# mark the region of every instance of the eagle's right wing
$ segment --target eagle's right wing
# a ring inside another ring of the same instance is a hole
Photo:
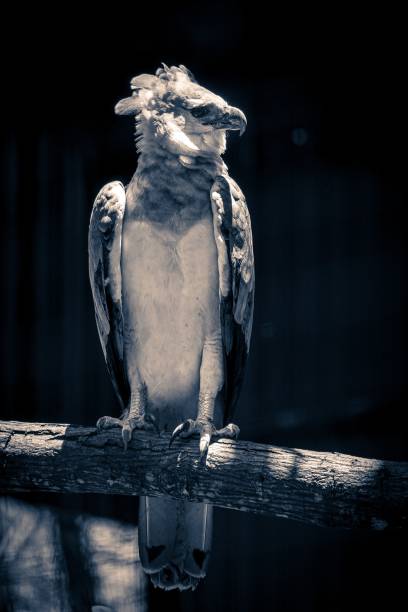
[[[124,365],[123,330],[121,258],[122,226],[126,203],[126,196],[123,184],[116,180],[104,186],[98,194],[94,203],[91,216],[88,239],[89,257],[89,273],[94,303],[97,328],[109,373],[116,393],[120,402],[122,409],[126,408],[129,398],[129,386]]]

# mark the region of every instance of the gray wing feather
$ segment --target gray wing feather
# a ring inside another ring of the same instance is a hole
[[[126,203],[126,194],[122,183],[115,181],[104,186],[98,194],[94,203],[91,216],[88,239],[89,259],[89,273],[94,303],[97,328],[105,359],[114,388],[120,402],[122,409],[127,406],[129,395],[129,387],[124,366],[123,333],[121,260],[121,248],[122,226]]]
[[[253,317],[255,282],[254,258],[250,217],[244,195],[236,183],[229,176],[221,175],[216,177],[211,193],[214,224],[214,232],[217,245],[220,294],[220,311],[226,371],[226,379],[224,394],[226,406],[225,421],[230,419],[239,395],[243,380],[247,356],[249,351]]]

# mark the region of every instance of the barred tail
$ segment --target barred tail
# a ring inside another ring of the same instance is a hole
[[[149,574],[154,585],[169,590],[177,588],[181,590],[195,589],[200,579],[205,576],[211,547],[213,511],[212,507],[207,504],[181,501],[164,498],[140,497],[139,524],[139,544],[140,556],[143,568]]]

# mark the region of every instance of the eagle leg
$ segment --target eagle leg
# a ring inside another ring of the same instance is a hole
[[[145,410],[147,402],[147,394],[145,385],[140,385],[131,391],[131,397],[129,406],[125,411],[121,418],[117,418],[108,416],[103,416],[98,420],[96,425],[98,429],[106,429],[118,426],[122,428],[122,436],[125,452],[127,449],[128,444],[131,440],[134,429],[153,430],[157,433],[159,432],[155,417],[150,414],[146,414]]]
[[[220,421],[215,415],[215,405],[216,399],[224,384],[224,376],[223,353],[221,331],[217,331],[208,335],[204,343],[200,371],[200,389],[198,401],[198,414],[195,420],[189,419],[177,426],[171,435],[170,446],[177,437],[187,438],[199,433],[200,440],[199,445],[201,462],[205,462],[210,442],[214,438],[237,438],[239,434],[238,426],[231,424],[218,430],[214,422]]]

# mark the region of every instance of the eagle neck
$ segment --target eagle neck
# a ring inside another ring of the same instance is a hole
[[[166,152],[161,147],[156,151],[143,151],[139,157],[137,169],[127,189],[127,212],[155,221],[159,221],[180,216],[191,220],[199,218],[209,210],[210,204],[210,192],[217,175],[226,173],[226,167],[221,157],[197,157],[180,160],[180,156]]]
[[[191,156],[174,154],[160,147],[157,146],[155,150],[144,151],[139,155],[138,164],[135,176],[142,176],[149,173],[154,169],[160,169],[164,174],[168,173],[177,174],[181,176],[188,176],[191,172],[196,173],[202,173],[214,179],[218,175],[227,173],[228,169],[221,156],[215,153],[210,155],[197,155]]]

